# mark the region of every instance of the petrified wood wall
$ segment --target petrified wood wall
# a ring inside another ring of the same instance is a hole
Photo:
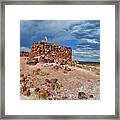
[[[53,43],[45,42],[38,42],[33,44],[30,52],[29,55],[30,58],[36,57],[39,58],[39,62],[49,62],[49,63],[53,62],[57,62],[59,63],[63,61],[70,62],[72,61],[72,49],[69,47],[65,47],[57,45]]]
[[[29,57],[29,52],[20,51],[20,57]]]

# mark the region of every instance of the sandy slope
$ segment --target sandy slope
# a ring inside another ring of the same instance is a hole
[[[21,58],[20,61],[20,68],[21,74],[25,74],[23,75],[28,77],[26,78],[30,81],[29,82],[33,83],[33,88],[38,88],[42,89],[41,85],[42,86],[45,82],[43,81],[46,79],[52,80],[50,79],[58,79],[58,83],[62,86],[59,90],[54,90],[50,93],[52,93],[55,95],[52,95],[58,99],[77,100],[78,100],[78,93],[80,92],[84,92],[87,97],[87,99],[99,99],[100,97],[100,76],[95,73],[97,72],[91,71],[90,71],[76,67],[70,66],[67,67],[71,69],[70,71],[65,70],[65,66],[67,65],[59,66],[58,69],[55,68],[56,64],[45,64],[39,63],[35,65],[27,65],[24,58]],[[49,75],[47,75],[43,76],[34,74],[33,70],[34,71],[38,69],[42,69],[44,68],[48,70]],[[30,99],[30,95],[29,97],[24,96],[21,92],[21,99]],[[91,96],[92,94],[92,98]]]

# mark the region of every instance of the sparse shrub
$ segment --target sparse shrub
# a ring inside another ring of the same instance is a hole
[[[48,69],[44,69],[46,68],[42,69],[39,71],[39,75],[44,76],[49,75]]]
[[[48,70],[46,68],[40,69],[38,68],[37,70],[33,70],[33,74],[38,75],[45,76],[49,74]]]
[[[31,94],[31,99],[34,100],[39,100],[40,99],[38,94]]]

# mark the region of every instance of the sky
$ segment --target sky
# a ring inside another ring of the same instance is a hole
[[[29,51],[33,43],[39,41],[45,41],[46,37],[48,42],[52,42],[62,46],[67,46],[72,48],[72,56],[73,60],[77,60],[87,62],[100,62],[100,21],[98,20],[21,20],[20,23],[20,49],[23,51]]]

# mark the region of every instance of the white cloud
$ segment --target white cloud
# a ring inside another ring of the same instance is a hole
[[[100,50],[88,50],[80,49],[78,48],[77,50],[73,50],[73,54],[72,52],[73,56],[73,60],[74,59],[81,61],[84,61],[89,62],[87,61],[95,62],[99,62],[100,57],[99,59],[100,54]]]
[[[30,50],[30,48],[26,47],[21,47],[20,50],[23,51],[29,52]]]
[[[87,42],[90,43],[91,43],[95,44],[100,43],[95,40],[97,39],[87,39]]]

